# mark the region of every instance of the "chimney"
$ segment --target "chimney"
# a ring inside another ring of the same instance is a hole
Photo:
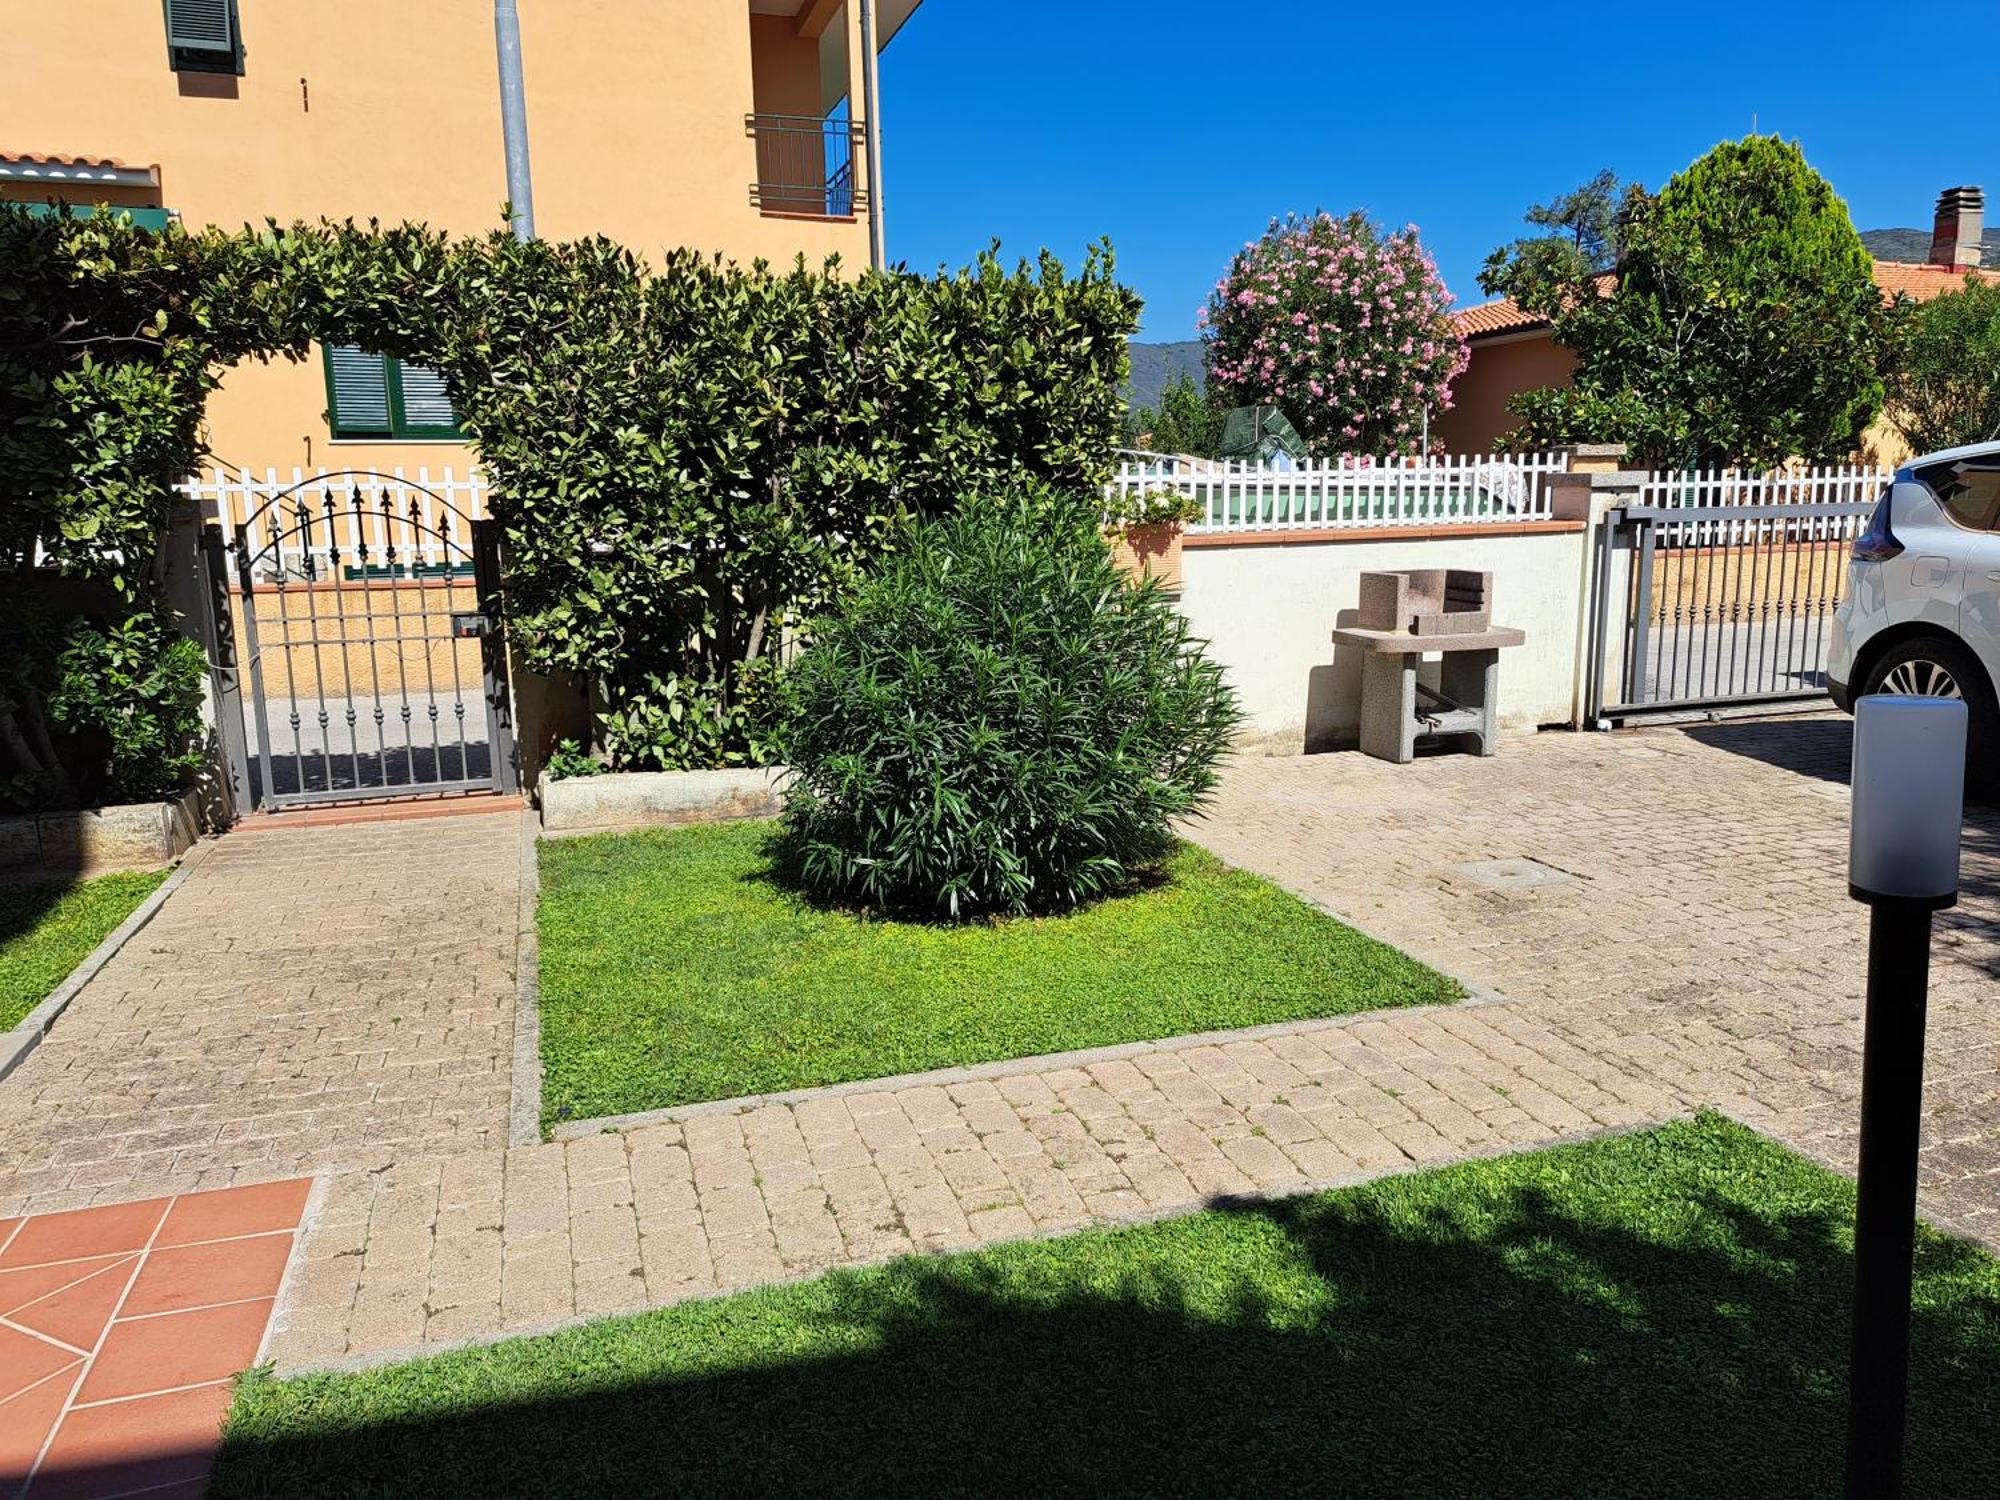
[[[1929,263],[1953,271],[1979,267],[1981,263],[1983,232],[1983,190],[1976,186],[1960,186],[1947,189],[1937,199]]]

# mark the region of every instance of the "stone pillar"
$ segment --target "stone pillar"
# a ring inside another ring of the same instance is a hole
[[[1621,443],[1567,445],[1561,450],[1569,455],[1569,472],[1573,474],[1592,474],[1614,472],[1620,469],[1628,453],[1628,447]]]
[[[1614,510],[1638,504],[1646,477],[1645,471],[1614,467],[1627,451],[1622,445],[1589,445],[1576,451],[1571,462],[1614,463],[1612,468],[1575,469],[1551,479],[1554,518],[1584,522],[1582,555],[1576,584],[1577,628],[1571,723],[1576,730],[1590,727],[1592,675],[1601,672],[1601,700],[1617,701],[1624,672],[1625,619],[1629,603],[1629,551],[1614,548],[1606,557],[1607,517]],[[1602,589],[1609,607],[1602,610],[1606,625],[1601,669],[1597,660],[1598,590]]]

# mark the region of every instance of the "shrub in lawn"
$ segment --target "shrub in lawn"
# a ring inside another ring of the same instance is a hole
[[[1172,849],[1171,820],[1197,812],[1215,783],[1215,767],[1239,718],[1235,698],[1158,585],[1130,586],[1117,570],[1098,528],[1096,509],[1039,493],[985,500],[914,530],[909,541],[839,611],[820,621],[781,689],[781,740],[794,776],[787,793],[784,846],[796,878],[819,897],[874,907],[965,915],[1056,911],[1116,891]]]

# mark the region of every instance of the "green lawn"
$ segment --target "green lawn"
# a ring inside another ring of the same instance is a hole
[[[816,908],[772,882],[764,853],[767,825],[739,824],[545,842],[541,847],[540,964],[545,1123],[1209,1030],[1459,998],[1460,986],[1397,951],[1368,939],[1271,884],[1184,845],[1162,884],[1064,917],[963,926],[872,919]]]
[[[115,873],[79,882],[0,886],[0,1030],[12,1029],[166,878],[167,870]]]
[[[1726,1120],[1710,1117],[1632,1136],[1425,1173],[1332,1193],[949,1257],[921,1257],[360,1374],[244,1380],[237,1394],[212,1495],[1022,1494],[1207,1494],[1813,1496],[1836,1493],[1843,1441],[1852,1185]],[[1928,1231],[1919,1238],[1908,1475],[1910,1495],[2000,1494],[2000,1262]]]

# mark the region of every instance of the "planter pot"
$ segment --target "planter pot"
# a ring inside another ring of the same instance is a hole
[[[78,810],[27,814],[0,818],[0,874],[84,874],[123,868],[155,868],[172,863],[194,844],[199,832],[199,793],[193,789],[173,799]]]
[[[1113,548],[1114,558],[1120,569],[1136,582],[1155,577],[1169,591],[1178,592],[1182,585],[1183,524],[1177,522],[1132,525],[1107,534]]]
[[[782,767],[655,773],[615,773],[542,782],[539,789],[542,828],[549,833],[562,833],[662,826],[775,816],[782,806],[778,790],[786,771]]]

